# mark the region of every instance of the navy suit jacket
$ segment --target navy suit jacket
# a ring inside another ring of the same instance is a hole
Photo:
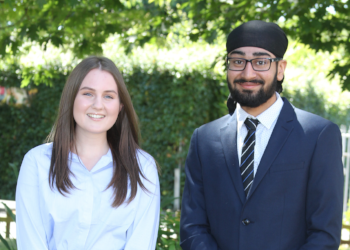
[[[343,185],[343,175],[341,134],[337,125],[316,115],[295,108],[283,97],[284,104],[272,134],[259,165],[249,196],[245,198],[237,154],[237,124],[236,115],[228,115],[198,128],[193,134],[186,162],[186,179],[182,203],[180,230],[181,246],[184,250],[324,250],[338,250],[342,223]]]

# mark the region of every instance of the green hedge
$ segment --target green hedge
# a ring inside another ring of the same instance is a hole
[[[155,157],[161,168],[161,175],[160,179],[162,194],[165,198],[173,195],[173,169],[178,166],[179,162],[183,164],[187,153],[189,141],[194,129],[199,126],[223,115],[226,111],[224,102],[227,95],[226,86],[222,86],[219,80],[215,80],[209,69],[185,73],[172,70],[160,69],[154,64],[152,68],[146,69],[135,67],[130,70],[124,70],[123,74],[141,124],[142,146],[145,150]],[[29,105],[23,105],[19,106],[14,103],[0,105],[0,128],[1,134],[0,153],[1,157],[0,166],[0,199],[14,199],[15,195],[16,176],[11,165],[20,166],[22,160],[25,153],[32,148],[43,143],[50,130],[55,118],[62,89],[68,73],[56,67],[47,68],[43,68],[32,73],[30,69],[22,70],[29,84],[24,88],[27,92],[36,92],[29,97]],[[22,79],[18,68],[14,67],[1,72],[0,79],[0,86],[12,87],[10,86],[20,87]],[[181,144],[182,151],[178,150]],[[41,83],[37,85],[33,82]]]
[[[55,115],[58,108],[58,103],[66,76],[58,74],[52,81],[52,87],[43,84],[36,86],[30,85],[26,88],[27,92],[34,88],[38,90],[37,94],[33,95],[28,99],[30,106],[22,105],[15,105],[14,100],[10,100],[9,105],[5,104],[0,105],[0,128],[1,134],[0,153],[1,157],[0,166],[0,198],[13,200],[15,196],[16,175],[14,169],[10,167],[11,162],[15,166],[19,167],[22,161],[24,154],[33,147],[42,144],[45,140],[50,131],[52,125],[55,119]],[[22,79],[17,76],[14,69],[3,73],[0,77],[1,85],[7,87],[20,87]]]

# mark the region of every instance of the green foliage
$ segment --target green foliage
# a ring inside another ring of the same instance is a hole
[[[350,124],[349,108],[345,109],[338,103],[333,103],[328,101],[325,97],[324,93],[316,91],[312,83],[308,82],[306,88],[296,89],[290,89],[286,88],[281,95],[285,97],[296,107],[302,109],[321,116],[338,124],[338,125],[345,124]]]
[[[337,79],[327,79],[327,73],[332,66],[332,61],[340,55],[334,52],[332,53],[317,53],[302,44],[292,41],[290,44],[285,57],[288,63],[285,76],[283,96],[287,97],[292,104],[297,107],[319,115],[336,123],[339,125],[343,124],[346,125],[350,124],[350,92],[342,90],[338,83]]]
[[[0,235],[0,241],[3,245],[2,247],[0,243],[0,250],[6,249],[7,250],[15,250],[17,249],[16,245],[16,241],[15,239],[7,240],[3,238],[1,234]],[[15,223],[16,221],[16,217],[14,213],[12,211],[6,204],[2,202],[3,206],[5,207],[6,211],[10,216]]]
[[[204,41],[211,44],[219,39],[223,40],[236,25],[251,20],[262,20],[279,22],[289,36],[309,46],[316,51],[341,51],[342,57],[335,59],[335,66],[327,72],[333,77],[340,76],[339,80],[344,89],[350,89],[350,47],[349,32],[350,28],[349,1],[339,0],[325,0],[321,2],[312,0],[298,1],[282,0],[278,1],[272,0],[242,0],[234,1],[228,0],[218,1],[196,0],[136,0],[132,1],[120,0],[104,0],[100,1],[92,0],[0,0],[0,55],[17,54],[26,41],[34,41],[38,43],[45,49],[49,43],[55,46],[71,50],[79,57],[91,54],[97,54],[102,53],[102,45],[110,35],[118,34],[126,50],[130,51],[133,47],[142,46],[147,43],[152,43],[160,46],[171,45],[181,37],[189,41]]]
[[[181,248],[179,244],[180,242],[180,234],[179,236],[180,228],[180,211],[172,212],[174,211],[169,210],[163,211],[165,210],[161,211],[160,221],[160,225],[158,233],[158,237],[156,250],[163,250],[167,249],[172,250],[181,250]]]
[[[57,47],[65,45],[69,46],[75,54],[81,57],[91,54],[97,54],[102,53],[102,43],[112,34],[119,34],[123,37],[123,41],[127,47],[134,44],[133,42],[138,35],[138,40],[136,45],[141,45],[151,40],[156,40],[157,34],[162,29],[166,30],[175,22],[179,21],[177,17],[168,16],[165,19],[165,13],[162,8],[157,8],[155,4],[149,4],[148,1],[141,1],[105,0],[101,1],[89,0],[16,0],[9,2],[0,0],[0,55],[6,55],[6,45],[14,55],[19,52],[19,47],[26,41],[36,41],[45,48],[49,42]]]
[[[11,218],[15,223],[16,221],[16,216],[8,206],[3,202],[2,203],[6,210],[7,214],[9,214]]]
[[[12,250],[10,247],[9,243],[1,236],[1,233],[0,235],[0,240],[4,246],[6,248],[4,249]]]
[[[163,195],[172,195],[173,189],[173,170],[178,164],[180,160],[183,163],[187,154],[189,142],[191,136],[195,128],[219,117],[224,113],[224,104],[226,87],[221,86],[217,80],[213,80],[211,77],[203,78],[203,72],[197,71],[190,73],[171,72],[167,70],[159,72],[156,67],[149,72],[143,72],[139,70],[135,70],[130,76],[124,77],[129,88],[135,108],[140,119],[143,139],[143,148],[153,155],[160,164],[162,168],[161,180],[162,186],[161,190]],[[183,145],[181,153],[179,150],[179,145]]]
[[[17,250],[16,241],[16,239],[4,239],[0,234],[0,250]]]
[[[16,173],[10,165],[13,164],[20,166],[24,154],[32,148],[43,143],[46,137],[49,133],[52,125],[55,119],[55,115],[58,108],[58,103],[63,87],[66,76],[62,74],[57,74],[55,78],[51,80],[52,87],[42,84],[36,85],[32,82],[25,88],[28,93],[37,91],[39,93],[28,97],[30,105],[26,105],[4,104],[0,105],[0,139],[1,137],[0,154],[3,159],[0,164],[0,181],[2,184],[0,188],[0,198],[13,200],[15,196],[15,188],[17,180]],[[18,79],[16,72],[17,68],[13,68],[8,71],[1,72],[0,79],[0,84],[7,87],[20,87],[22,78]]]

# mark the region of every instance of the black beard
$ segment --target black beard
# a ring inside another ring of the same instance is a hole
[[[234,86],[236,84],[247,82],[258,83],[262,85],[262,86],[259,91],[255,94],[250,90],[244,90],[241,92],[235,88],[232,87],[227,78],[227,82],[229,90],[230,90],[231,96],[234,100],[242,106],[254,108],[259,106],[263,104],[269,100],[275,92],[277,88],[277,71],[274,78],[266,90],[264,89],[265,81],[261,80],[256,80],[248,81],[244,79],[238,79],[233,82]]]

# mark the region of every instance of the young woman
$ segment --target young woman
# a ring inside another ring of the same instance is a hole
[[[16,192],[17,216],[17,244],[19,250],[84,250],[155,249],[159,222],[160,194],[157,167],[152,156],[141,150],[138,142],[139,132],[137,118],[128,92],[120,72],[112,61],[103,57],[89,57],[76,66],[70,75],[63,90],[57,120],[49,137],[51,142],[34,148],[25,155],[20,171]]]

